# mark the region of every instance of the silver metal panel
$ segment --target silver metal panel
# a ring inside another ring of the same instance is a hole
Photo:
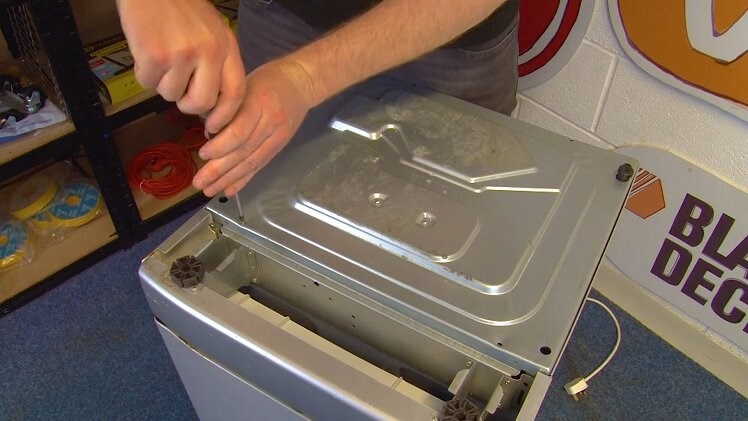
[[[251,384],[231,373],[215,362],[208,359],[179,339],[176,335],[161,324],[157,322],[158,329],[190,398],[194,409],[202,421],[221,420],[255,420],[300,421],[309,419],[268,395]]]
[[[435,94],[419,95],[394,92],[377,101],[359,96],[331,121],[332,128],[300,143],[280,157],[241,193],[245,223],[238,223],[236,205],[215,200],[207,207],[224,232],[282,255],[325,276],[326,288],[355,293],[384,305],[440,337],[506,365],[529,372],[552,373],[568,338],[631,183],[616,180],[617,167],[628,162],[635,170],[637,162],[612,152],[585,145],[465,103]]]
[[[531,421],[536,418],[552,380],[552,378],[543,374],[537,374],[518,414],[516,420],[519,421]]]
[[[346,420],[397,420],[401,419],[430,420],[437,415],[437,411],[403,393],[394,386],[385,384],[370,375],[342,362],[338,357],[300,339],[297,335],[283,329],[286,318],[277,323],[272,323],[230,301],[210,286],[215,280],[206,279],[205,283],[193,289],[179,288],[169,280],[168,267],[161,259],[159,251],[145,259],[140,271],[141,281],[150,306],[158,321],[175,333],[185,342],[232,373],[295,411],[313,419]],[[178,254],[195,245],[208,229],[204,226],[194,226],[189,233],[181,232],[183,242],[171,250]],[[234,264],[241,266],[241,257],[237,257]]]

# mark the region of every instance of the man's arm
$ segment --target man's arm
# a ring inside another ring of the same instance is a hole
[[[243,186],[284,147],[298,128],[308,110],[346,88],[377,74],[418,57],[454,39],[489,16],[504,0],[473,0],[466,4],[448,0],[384,0],[372,9],[318,40],[282,58],[262,66],[248,76],[246,97],[236,116],[226,129],[202,148],[199,156],[209,161],[198,173],[192,183],[211,197],[222,190],[230,197]]]

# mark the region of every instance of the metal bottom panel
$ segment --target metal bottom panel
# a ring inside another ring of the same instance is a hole
[[[219,420],[255,420],[300,421],[309,419],[268,395],[253,385],[241,379],[215,362],[210,360],[189,346],[161,323],[155,322],[175,366],[191,400],[192,404],[200,419],[204,421]]]
[[[580,143],[464,102],[432,93],[392,92],[379,99],[355,97],[328,124],[328,128],[303,140],[275,159],[250,185],[239,193],[243,216],[239,217],[236,203],[214,200],[206,206],[226,235],[233,235],[237,241],[258,244],[325,276],[324,286],[341,292],[352,290],[416,322],[435,333],[516,369],[551,374],[561,355],[628,192],[636,161],[603,149]]]

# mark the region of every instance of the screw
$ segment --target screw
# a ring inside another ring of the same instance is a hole
[[[626,182],[630,180],[634,173],[633,167],[630,164],[627,163],[620,165],[617,171],[616,177],[617,181]]]

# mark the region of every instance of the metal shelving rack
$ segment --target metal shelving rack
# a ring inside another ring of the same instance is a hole
[[[4,180],[47,162],[69,158],[78,150],[83,150],[90,164],[93,175],[100,189],[115,231],[113,239],[80,259],[71,262],[56,272],[16,295],[0,303],[0,316],[4,315],[63,282],[70,277],[117,250],[129,247],[146,236],[149,231],[204,199],[200,195],[177,205],[146,221],[142,220],[128,183],[112,134],[113,130],[146,114],[166,110],[169,104],[157,97],[153,97],[110,116],[106,115],[89,67],[70,4],[68,0],[41,0],[11,1],[0,1],[0,24],[11,54],[22,62],[25,68],[65,113],[74,126],[74,130],[0,165],[0,180]]]

